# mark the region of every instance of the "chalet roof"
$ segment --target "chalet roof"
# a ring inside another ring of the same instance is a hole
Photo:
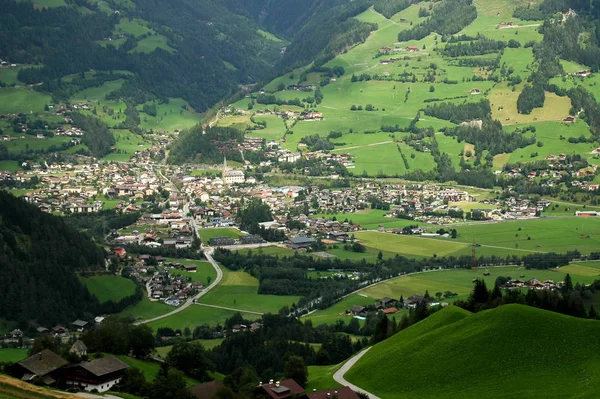
[[[88,322],[83,320],[78,319],[71,323],[71,324],[77,327],[84,327],[88,325]]]
[[[290,238],[291,243],[294,244],[304,244],[316,242],[314,238],[302,237],[296,237],[294,238]]]
[[[47,349],[35,354],[17,363],[17,364],[34,374],[41,377],[69,363],[66,360],[50,350]]]
[[[358,395],[348,387],[344,385],[344,387],[314,392],[308,393],[307,395],[309,399],[329,399],[333,398],[344,399],[359,399]]]
[[[363,306],[358,305],[354,305],[350,308],[352,312],[356,312],[357,313],[361,312],[366,308]]]
[[[267,394],[271,397],[276,399],[281,398],[287,398],[296,396],[304,393],[304,389],[299,385],[292,379],[287,379],[280,382],[278,387],[276,383],[270,384],[262,384],[259,388],[263,392]]]
[[[187,391],[191,394],[198,399],[211,399],[215,395],[217,390],[223,386],[222,382],[215,380],[213,381],[193,386],[188,388]]]
[[[111,356],[97,359],[87,362],[83,362],[78,365],[98,377],[111,373],[118,371],[123,370],[129,367],[128,365],[115,357]]]

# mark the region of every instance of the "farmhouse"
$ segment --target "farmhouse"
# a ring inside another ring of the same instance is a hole
[[[87,362],[83,362],[79,364],[65,368],[64,372],[66,384],[72,387],[77,387],[86,391],[96,390],[99,392],[103,392],[107,391],[120,381],[124,374],[124,370],[130,366],[116,358],[111,356],[97,359]]]
[[[575,214],[576,216],[583,217],[591,217],[600,216],[600,212],[594,211],[576,211]]]
[[[51,385],[55,384],[58,377],[58,370],[69,362],[50,350],[47,349],[35,354],[13,365],[10,371],[12,375],[24,381],[40,381],[47,385]]]
[[[574,123],[576,121],[576,117],[572,116],[568,116],[562,119],[563,122],[571,123]]]
[[[82,357],[87,355],[87,346],[81,340],[77,340],[72,346],[69,352],[79,357]]]
[[[478,95],[482,93],[480,89],[475,88],[471,90],[470,94],[473,95]]]
[[[183,265],[184,270],[188,272],[196,272],[197,270],[197,266],[194,264]]]
[[[421,51],[420,50],[420,48],[416,46],[408,46],[407,48],[406,46],[406,51],[413,52]]]
[[[389,308],[381,310],[382,312],[383,313],[387,315],[388,314],[394,314],[398,312],[398,309],[394,307],[390,307],[392,308]]]
[[[586,77],[591,75],[592,74],[591,70],[583,70],[575,72],[572,74],[576,76]]]
[[[357,315],[365,311],[366,308],[363,306],[358,305],[354,305],[350,308],[350,312],[355,315]]]

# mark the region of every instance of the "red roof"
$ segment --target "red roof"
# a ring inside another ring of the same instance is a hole
[[[381,311],[385,314],[393,314],[398,312],[398,309],[394,307],[390,308],[384,309]]]
[[[309,399],[330,399],[334,398],[343,399],[359,399],[358,395],[348,387],[344,386],[345,387],[320,391],[316,392],[312,392],[307,395]],[[334,395],[337,393],[337,396]],[[329,396],[326,395],[329,394]]]

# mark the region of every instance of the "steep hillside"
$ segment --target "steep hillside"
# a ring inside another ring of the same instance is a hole
[[[66,323],[83,316],[84,312],[95,312],[98,308],[98,302],[77,279],[74,269],[101,269],[104,265],[104,251],[93,243],[68,226],[59,218],[42,212],[37,207],[0,190],[0,317],[25,323],[34,320],[50,328],[55,323]]]
[[[600,381],[600,344],[594,339],[600,332],[600,322],[579,319],[520,305],[508,305],[466,317],[451,307],[442,311],[373,347],[345,376],[350,381],[383,398],[503,398],[516,397],[523,398],[596,397],[595,388]]]

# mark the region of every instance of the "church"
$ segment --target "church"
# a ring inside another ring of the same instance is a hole
[[[243,171],[237,170],[229,169],[227,165],[226,157],[225,156],[224,161],[222,176],[223,181],[225,185],[240,184],[245,182],[245,176]]]

